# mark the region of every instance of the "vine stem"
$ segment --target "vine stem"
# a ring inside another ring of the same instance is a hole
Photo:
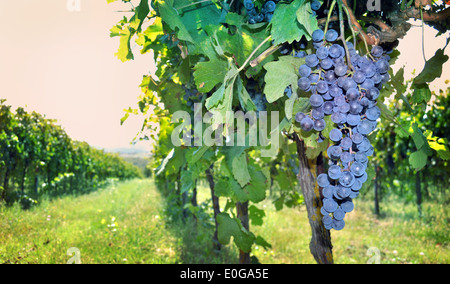
[[[349,14],[348,8],[345,6],[343,6],[343,8],[347,16],[348,22],[349,27],[352,33],[353,38],[353,42],[355,49],[356,47],[356,39],[357,35],[354,29],[353,27],[352,29],[352,24]],[[355,2],[356,4],[356,1]],[[358,33],[359,35],[359,32]]]
[[[363,42],[364,42],[367,53],[370,57],[372,57],[370,52],[369,50],[368,43],[365,38],[364,36],[363,38]],[[360,28],[356,26],[358,28],[360,35],[362,32]]]
[[[363,38],[369,43],[370,40],[370,44],[373,45],[377,43],[377,39],[374,36],[366,34],[362,29],[362,28],[357,19],[355,15],[349,6],[347,0],[339,0],[342,5],[348,9],[344,10],[346,11],[347,15],[350,19],[353,24],[353,27],[359,30],[360,32],[359,36],[362,38]]]
[[[420,13],[422,24],[422,51],[423,57],[425,62],[427,62],[426,56],[425,53],[425,39],[424,41],[425,33],[424,21],[423,14],[423,10],[421,5],[420,7]]]
[[[346,41],[345,36],[344,21],[343,10],[342,6],[343,6],[341,1],[339,0],[338,3],[339,12],[340,24],[340,31],[341,35],[340,36],[341,40],[343,43],[346,54],[347,59],[347,63],[350,69],[354,72],[355,70],[351,62],[351,58],[348,47]]]
[[[257,66],[259,64],[269,56],[275,52],[282,47],[280,46],[282,45],[278,45],[276,46],[272,46],[259,55],[258,57],[250,62],[250,66],[253,67]]]
[[[328,13],[324,32],[324,38],[328,30],[330,20],[337,1],[335,0],[333,0],[333,1],[330,6],[330,9]]]
[[[266,39],[257,46],[246,60],[242,66],[238,69],[238,73],[240,73],[250,61],[251,59],[262,46],[270,40],[273,38],[270,36],[269,35]]]
[[[365,45],[366,50],[368,55],[371,57],[372,57],[370,52],[369,50],[368,43],[364,34],[364,33],[360,27],[354,24],[353,23],[351,20],[351,16],[349,11],[347,7],[346,8],[345,4],[343,8],[346,13],[349,20],[349,23],[352,23],[352,26],[357,29],[359,34],[363,36],[360,37],[362,38]],[[352,29],[352,32],[354,32],[354,29]],[[355,46],[356,48],[356,45]]]

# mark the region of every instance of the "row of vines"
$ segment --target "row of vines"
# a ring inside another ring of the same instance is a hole
[[[102,150],[95,149],[84,142],[73,141],[55,120],[48,119],[35,112],[28,113],[24,108],[19,108],[15,111],[2,100],[0,106],[0,201],[9,204],[20,202],[24,208],[28,208],[38,202],[40,196],[59,196],[64,194],[85,193],[97,188],[110,177],[122,180],[141,177],[141,171],[133,165],[125,162],[118,155],[106,153]]]

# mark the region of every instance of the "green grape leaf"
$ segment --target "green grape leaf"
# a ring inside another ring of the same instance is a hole
[[[243,84],[241,77],[238,77],[236,81],[236,89],[238,96],[240,104],[243,110],[248,112],[249,111],[256,111],[257,109],[249,94]]]
[[[238,248],[244,252],[251,252],[251,249],[256,239],[254,235],[242,226],[239,219],[235,218],[231,218],[228,214],[224,213],[217,214],[218,228],[218,239],[220,243],[225,245],[230,243],[232,237],[234,238],[234,242]]]
[[[326,123],[326,127],[325,128],[322,132],[323,137],[329,139],[329,135],[331,131],[331,130],[335,128],[335,123],[331,120],[331,116],[326,116],[324,119]]]
[[[153,42],[156,41],[157,37],[163,35],[164,33],[162,23],[162,19],[158,17],[154,21],[152,25],[148,26],[146,30],[141,33],[140,32],[138,38],[135,42],[144,48],[141,51],[142,55],[143,54],[147,52],[151,49]]]
[[[260,226],[263,224],[263,220],[266,215],[264,210],[262,210],[253,205],[252,205],[250,206],[249,207],[249,218],[251,222],[252,225],[256,226]]]
[[[177,35],[180,40],[189,41],[187,42],[196,43],[190,34],[188,29],[177,11],[173,6],[174,4],[174,0],[168,0],[166,1],[158,2],[158,7],[161,17],[164,21],[172,30],[177,31]]]
[[[409,129],[410,136],[412,137],[416,147],[419,150],[423,147],[427,140],[426,139],[422,132],[418,127],[417,124],[414,123]]]
[[[421,170],[422,168],[426,166],[428,157],[424,150],[419,150],[419,151],[412,153],[409,158],[409,162],[412,167],[417,170]]]
[[[200,62],[195,65],[194,70],[193,76],[194,75],[196,85],[199,91],[206,93],[210,91],[217,85],[220,83],[223,83],[228,70],[228,65],[227,61],[223,60],[215,59],[205,62]]]
[[[238,224],[235,219],[232,219],[228,214],[224,213],[221,213],[217,215],[217,220],[219,224],[218,231],[218,239],[221,244],[229,244],[233,235],[239,234],[240,229]]]
[[[196,148],[190,148],[190,151],[187,152],[186,157],[188,163],[190,164],[194,164],[198,162],[200,160],[210,147],[203,145],[203,146]]]
[[[139,5],[135,8],[135,16],[133,17],[131,25],[135,31],[140,32],[143,23],[150,11],[148,0],[141,0]]]
[[[188,191],[192,190],[195,186],[195,182],[193,178],[193,174],[191,170],[182,170],[181,173],[181,194]]]
[[[307,40],[311,40],[312,38],[312,33],[319,28],[318,25],[317,17],[313,15],[310,2],[308,1],[303,1],[303,2],[297,10],[296,14],[297,16],[298,23],[302,26],[305,33],[305,36]]]
[[[309,98],[303,97],[299,97],[295,102],[293,108],[293,115],[295,118],[295,115],[299,112],[305,113],[308,112],[311,106],[310,103]]]
[[[237,78],[241,79],[239,76],[238,70],[234,64],[230,60],[228,63],[228,71],[221,86],[206,100],[205,105],[208,110],[213,114],[213,123],[218,124],[222,124],[227,122],[227,112],[232,111],[232,106],[234,95],[235,89],[235,85]]]
[[[304,64],[304,59],[297,58],[292,56],[281,56],[278,61],[270,62],[264,65],[264,68],[267,72],[265,76],[265,83],[266,83],[264,91],[268,102],[272,103],[276,101],[280,98],[284,96],[285,89],[289,86],[293,86],[296,90],[297,86],[298,76],[298,70],[301,65]]]
[[[381,112],[381,117],[384,119],[391,120],[389,121],[394,121],[395,118],[393,113],[392,112],[384,103],[380,102],[379,101],[378,106]]]
[[[411,126],[411,122],[410,121],[406,121],[404,122],[403,122],[394,129],[395,133],[401,138],[405,138],[409,136],[409,130]]]
[[[412,103],[415,104],[419,104],[423,103],[427,104],[430,100],[432,95],[430,88],[429,90],[429,85],[426,83],[422,84],[413,84],[413,89],[414,91],[412,97]]]
[[[247,156],[244,152],[242,154],[238,156],[233,158],[232,165],[232,172],[234,177],[241,186],[242,187],[246,186],[250,181],[251,179],[248,168],[247,161]]]
[[[390,81],[397,93],[397,95],[404,94],[407,90],[407,85],[405,84],[404,73],[404,67],[403,67],[399,69],[395,75],[391,76],[391,81]]]
[[[131,50],[131,47],[130,42],[135,32],[131,32],[129,27],[125,27],[122,29],[118,26],[116,26],[111,29],[111,37],[118,36],[120,36],[120,42],[118,51],[115,54],[116,57],[123,62],[125,62],[129,60],[134,60],[134,56]]]
[[[225,179],[220,179],[216,184],[214,190],[215,191],[215,195],[219,197],[231,197],[233,196],[233,192],[229,181]]]
[[[274,204],[276,210],[279,211],[281,211],[283,209],[285,202],[285,198],[287,198],[283,195],[272,203]]]
[[[448,139],[444,138],[433,137],[431,131],[430,132],[427,136],[427,140],[429,145],[431,149],[435,150],[440,158],[444,160],[450,160],[450,153]]]
[[[304,35],[310,40],[310,35],[308,30],[317,25],[317,20],[308,12],[312,12],[310,6],[309,1],[301,0],[296,0],[291,3],[279,3],[277,8],[274,13],[270,23],[273,42],[276,45],[286,42],[291,43],[294,41],[299,41]]]
[[[214,3],[200,3],[195,6],[189,6],[193,2],[186,0],[167,0],[158,2],[158,7],[161,17],[168,26],[173,30],[177,32],[177,36],[179,40],[186,41],[193,45],[195,45],[203,40],[205,36],[204,28],[209,25],[218,25],[221,19],[221,12]],[[196,7],[193,10],[192,7]]]
[[[417,86],[432,82],[433,81],[437,78],[441,77],[442,73],[442,68],[443,64],[447,62],[449,58],[448,56],[444,54],[444,49],[438,49],[433,57],[427,61],[423,70],[418,76],[414,79],[413,84]]]
[[[228,56],[233,58],[237,66],[242,66],[247,59],[258,46],[269,36],[269,32],[265,29],[250,29],[248,25],[246,25],[244,16],[234,13],[228,13],[226,17],[226,22],[230,27],[227,29],[220,28],[216,32],[218,42]],[[259,48],[263,51],[271,46],[270,41]],[[252,68],[252,69],[259,70],[260,67]]]
[[[251,180],[250,182],[244,189],[248,195],[248,199],[254,203],[258,203],[264,200],[266,197],[267,180],[265,175],[262,172],[255,169],[254,166],[250,166],[249,169]]]
[[[260,236],[258,236],[255,241],[255,245],[261,246],[265,249],[267,250],[273,247],[272,246],[272,245],[265,240],[265,239]]]
[[[229,182],[233,193],[233,200],[236,201],[243,203],[248,201],[249,199],[247,192],[239,184],[235,179],[231,179]]]
[[[277,182],[279,186],[281,191],[285,191],[289,192],[294,189],[293,186],[294,186],[294,182],[293,182],[288,174],[289,173],[287,173],[283,171],[279,171],[275,177],[275,181]]]
[[[302,130],[301,129],[299,133],[298,133],[301,139],[305,142],[305,146],[308,148],[317,148],[318,146],[318,145],[317,141],[319,137],[319,133],[315,131],[306,132]]]
[[[222,160],[219,167],[219,173],[221,176],[230,177],[231,177],[232,174],[230,168],[227,163],[227,159],[222,159]]]

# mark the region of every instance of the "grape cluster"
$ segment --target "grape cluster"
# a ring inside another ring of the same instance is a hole
[[[281,0],[270,0],[265,2],[260,11],[256,6],[255,8],[254,1],[252,0],[244,0],[244,6],[247,11],[248,19],[248,23],[250,24],[254,24],[264,22],[270,22],[271,20],[276,7],[276,2],[278,2]]]
[[[186,102],[186,105],[191,108],[192,111],[194,111],[194,105],[195,103],[199,103],[202,101],[203,97],[198,91],[197,89],[191,89],[184,85],[182,86],[183,90],[184,88],[185,94],[183,97]]]
[[[369,56],[361,56],[350,42],[346,43],[351,63],[348,64],[345,48],[336,42],[339,38],[339,33],[332,29],[325,32],[319,29],[312,34],[316,53],[305,56],[305,64],[299,68],[300,79],[297,86],[303,91],[311,93],[310,102],[312,109],[309,114],[297,113],[295,119],[300,125],[303,131],[309,131],[313,130],[320,132],[326,128],[325,116],[329,116],[335,127],[330,131],[329,136],[331,143],[327,151],[329,162],[328,172],[317,176],[318,185],[322,188],[323,204],[321,211],[323,215],[323,223],[326,229],[342,230],[345,225],[344,218],[347,213],[353,211],[354,207],[352,200],[357,197],[362,186],[368,179],[366,171],[368,164],[368,157],[373,155],[374,149],[367,136],[377,127],[377,121],[382,113],[376,103],[383,84],[389,80],[389,57],[380,46],[374,46]],[[325,140],[321,132],[318,140]]]

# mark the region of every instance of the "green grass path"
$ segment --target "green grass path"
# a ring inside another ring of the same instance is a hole
[[[66,254],[71,247],[80,250],[80,259],[82,263],[232,263],[237,261],[237,253],[234,245],[225,246],[220,256],[213,252],[211,243],[212,227],[199,226],[198,232],[193,224],[181,224],[171,221],[164,213],[164,201],[155,188],[152,180],[133,180],[103,189],[90,194],[76,197],[70,196],[51,201],[44,201],[38,206],[25,212],[17,206],[10,208],[0,208],[0,263],[67,263],[72,256]],[[448,208],[443,205],[424,204],[425,217],[421,219],[414,217],[415,207],[397,202],[385,202],[388,206],[383,208],[386,216],[377,220],[371,213],[371,203],[359,200],[355,203],[357,209],[346,217],[347,225],[343,231],[338,232],[332,231],[333,250],[336,263],[367,263],[371,258],[375,260],[379,256],[380,263],[450,263],[448,213]],[[310,229],[304,208],[291,209],[286,208],[279,212],[275,211],[269,200],[257,205],[267,211],[263,227],[251,226],[251,230],[264,238],[272,244],[272,249],[254,248],[254,253],[262,263],[315,263],[309,251]],[[207,188],[199,187],[199,202],[209,199]]]
[[[162,218],[162,201],[152,182],[147,180],[135,180],[95,192],[88,195],[77,197],[67,197],[49,202],[45,202],[39,206],[28,211],[23,211],[17,207],[0,210],[0,263],[66,263],[72,257],[67,255],[68,248],[77,248],[80,252],[81,263],[174,263],[177,259],[176,245],[177,240],[168,233]]]

